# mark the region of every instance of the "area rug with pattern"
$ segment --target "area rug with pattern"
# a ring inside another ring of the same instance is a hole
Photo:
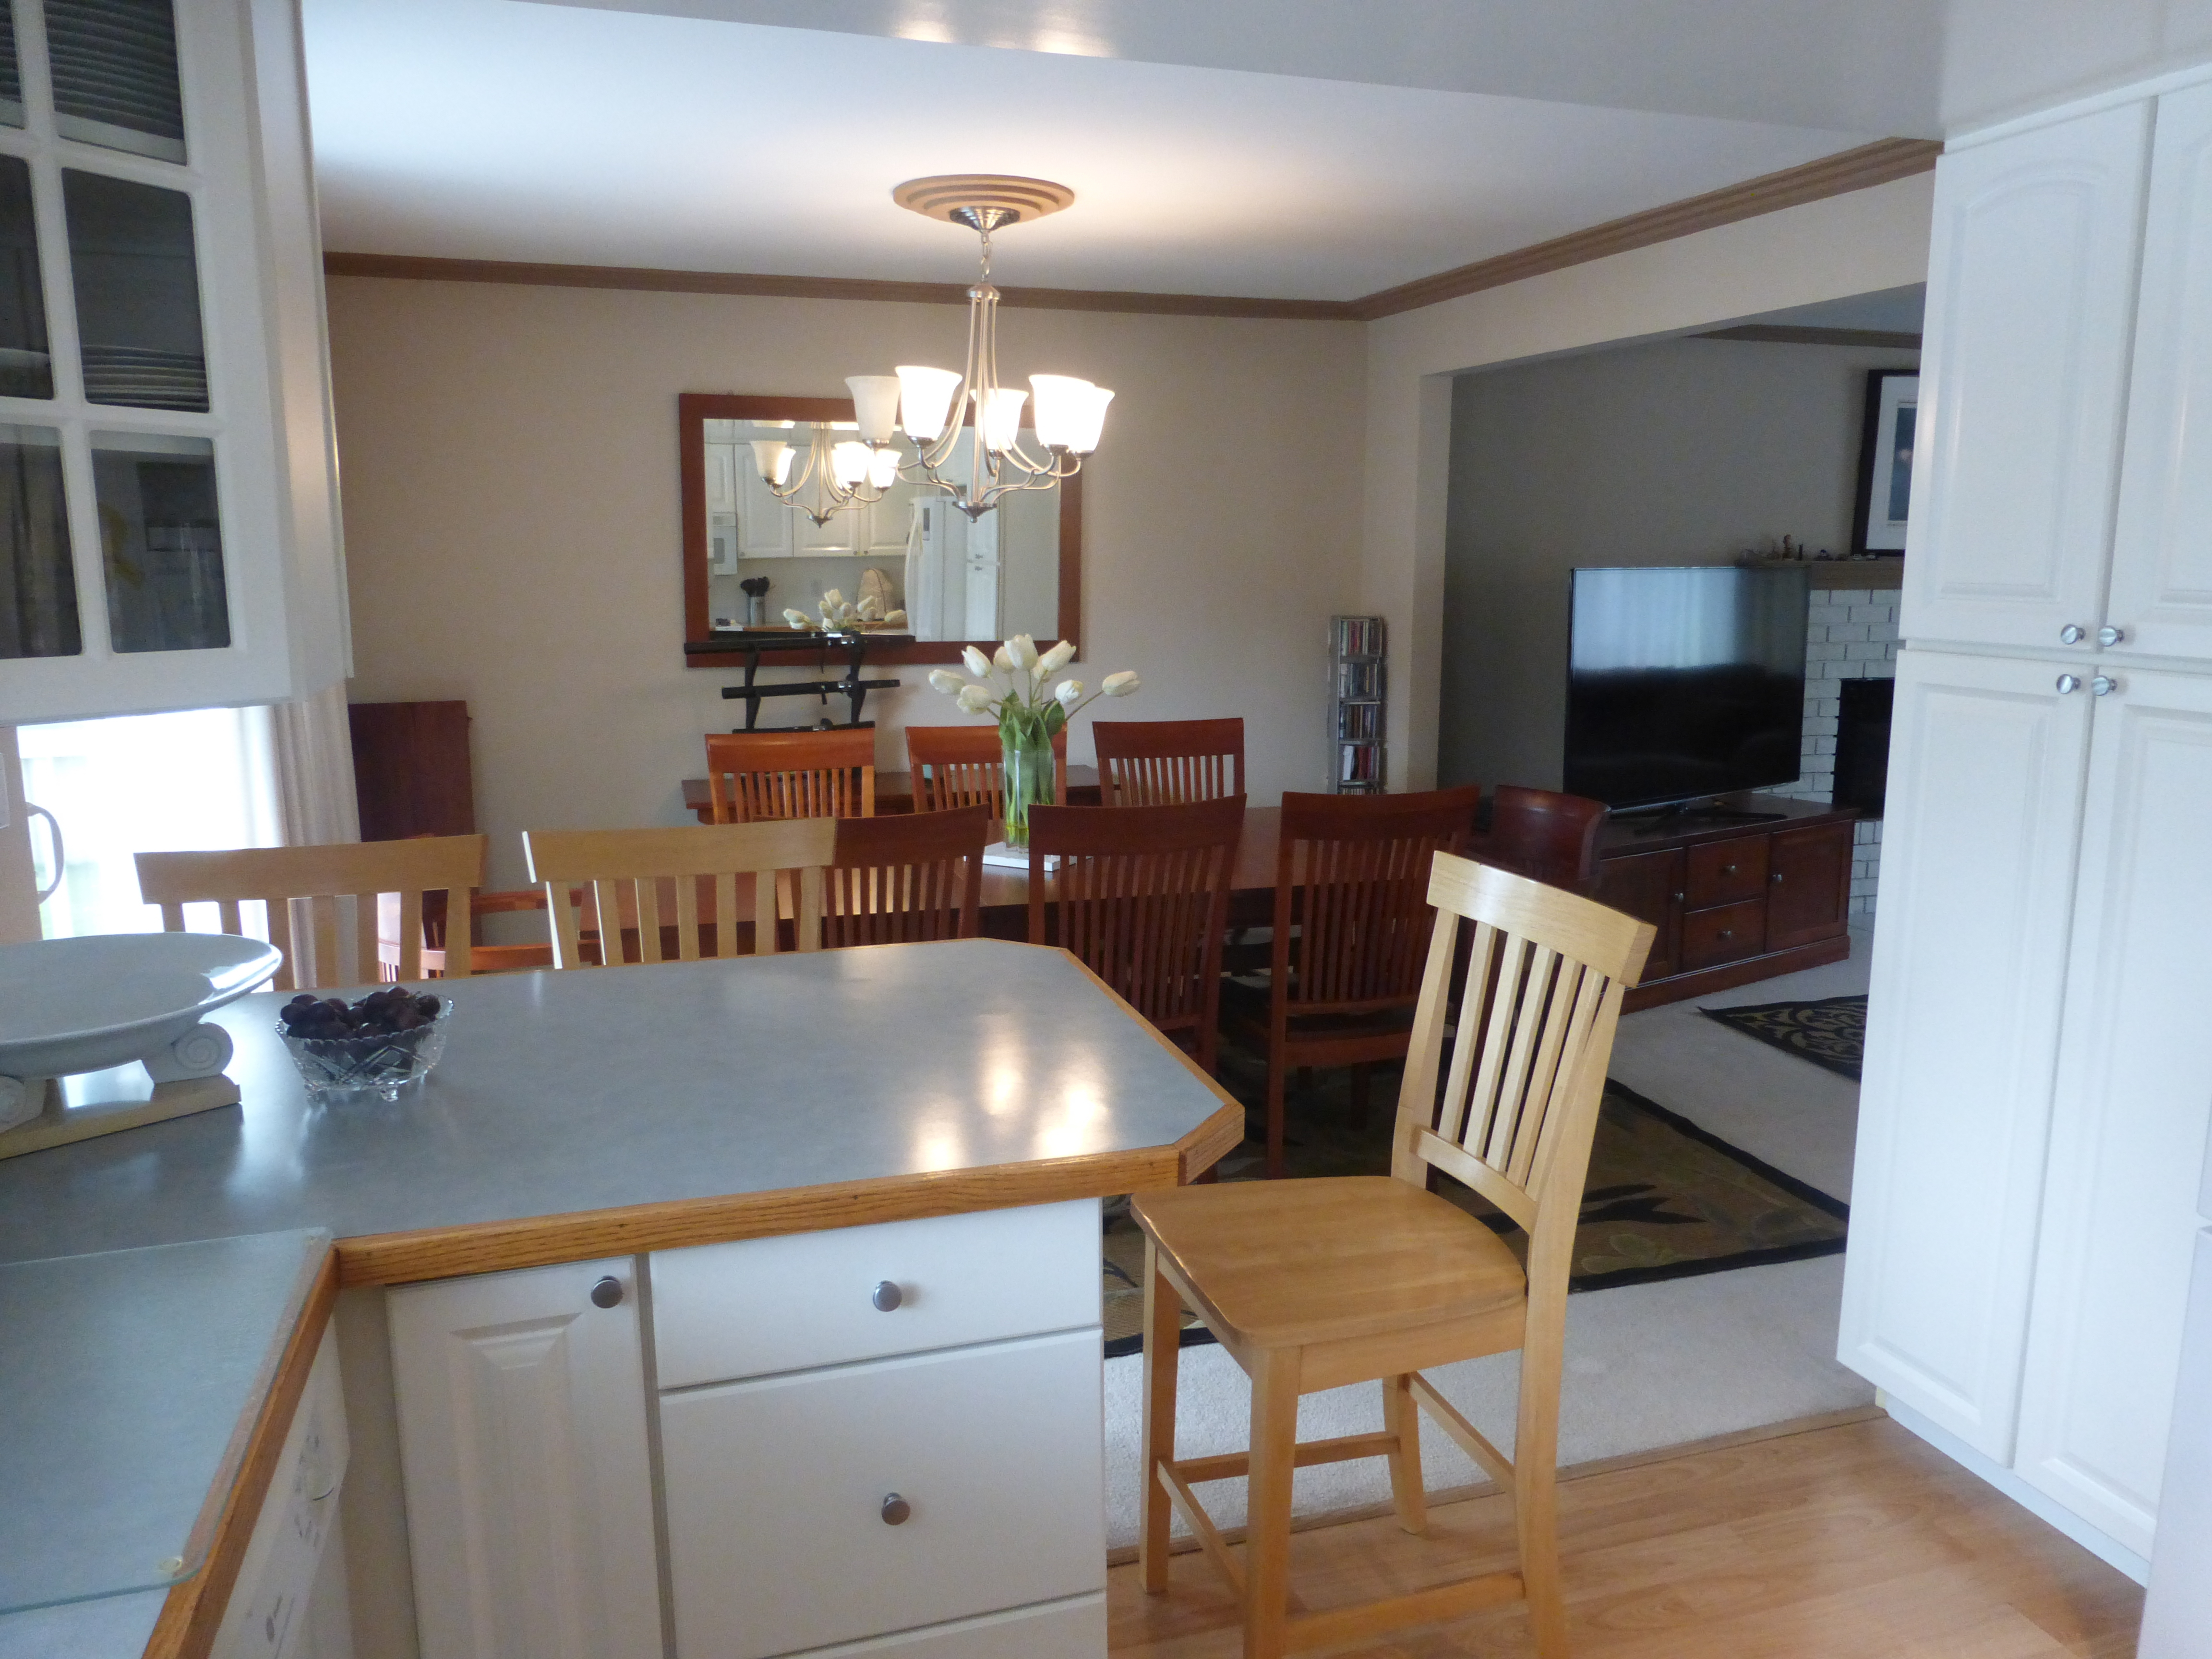
[[[1812,1000],[1699,1009],[1701,1013],[1748,1036],[1857,1082],[1862,1076],[1868,996],[1858,994]]]
[[[1571,1291],[1644,1283],[1836,1254],[1844,1249],[1848,1207],[1620,1084],[1608,1079],[1584,1194]],[[1378,1066],[1364,1118],[1351,1103],[1346,1073],[1320,1073],[1312,1090],[1293,1090],[1286,1104],[1286,1152],[1291,1176],[1388,1174],[1397,1079],[1395,1070]],[[1141,1348],[1143,1241],[1139,1231],[1117,1203],[1110,1206],[1103,1252],[1106,1353],[1110,1358]],[[1223,1080],[1249,1109],[1248,1139],[1220,1165],[1223,1180],[1261,1179],[1263,1164],[1256,1073],[1233,1055],[1224,1058]],[[1458,1182],[1444,1180],[1441,1191],[1498,1231],[1525,1259],[1526,1237],[1510,1221]],[[1211,1341],[1210,1334],[1187,1316],[1183,1343]]]

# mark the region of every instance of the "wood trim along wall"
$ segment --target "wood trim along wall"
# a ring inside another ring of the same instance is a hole
[[[1325,321],[1370,321],[1784,209],[1894,181],[1932,168],[1943,147],[1939,140],[1886,139],[1347,301],[1024,288],[1002,289],[1003,307],[1129,313]],[[325,274],[416,280],[965,306],[967,285],[449,258],[331,251],[325,254]]]
[[[1917,332],[1803,326],[1748,325],[1705,332],[1691,337],[1759,343],[1887,348],[1916,351],[1922,349],[1923,336]]]

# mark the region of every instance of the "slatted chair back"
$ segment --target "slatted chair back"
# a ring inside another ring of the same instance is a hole
[[[1471,841],[1467,850],[1471,857],[1588,896],[1594,890],[1599,872],[1597,841],[1609,809],[1601,802],[1559,792],[1514,785],[1498,785],[1492,792],[1489,830]]]
[[[1110,810],[1035,806],[1030,811],[1029,940],[1066,947],[1164,1035],[1185,1034],[1199,1065],[1211,1071],[1216,1054],[1221,956],[1232,872],[1244,813],[1244,797],[1237,795],[1204,802]],[[1049,878],[1053,897],[1048,902],[1047,860],[1054,854],[1061,860]]]
[[[933,812],[979,804],[988,806],[994,818],[1004,817],[1003,744],[996,726],[906,727],[905,735],[916,812]],[[1066,802],[1066,727],[1053,737],[1055,772],[1054,801]]]
[[[1418,995],[1434,917],[1427,896],[1431,861],[1438,852],[1459,854],[1469,831],[1480,792],[1471,787],[1396,795],[1328,795],[1287,793],[1283,796],[1273,923],[1273,973],[1274,1020],[1321,1014],[1359,1014],[1412,1006]]]
[[[988,807],[978,805],[941,811],[840,820],[836,823],[834,854],[826,874],[822,942],[827,948],[975,937],[978,929],[982,853],[995,822]]]
[[[1533,1298],[1540,1283],[1563,1303],[1592,1138],[1624,993],[1638,981],[1656,932],[1651,926],[1579,896],[1498,868],[1443,853],[1434,855],[1425,896],[1436,914],[1400,1098],[1392,1173],[1418,1186],[1437,1168],[1471,1188],[1528,1231],[1533,1244],[1528,1278]],[[1454,969],[1462,933],[1469,939],[1463,978]]]
[[[716,957],[737,956],[739,875],[753,877],[750,908],[756,955],[779,951],[779,893],[790,892],[796,948],[814,950],[820,935],[823,869],[835,854],[836,823],[826,818],[778,822],[592,831],[525,831],[524,841],[532,878],[544,886],[553,919],[554,967],[560,969],[617,963],[626,959],[624,913],[634,915],[641,963],[665,961],[664,915],[674,924],[678,960],[698,960],[703,956],[702,925],[712,921]],[[583,950],[579,887],[586,890],[599,921],[599,963]],[[662,907],[665,888],[673,888],[672,915]],[[779,880],[781,872],[796,872],[793,880]]]
[[[1125,722],[1094,721],[1093,738],[1105,805],[1112,807],[1181,804],[1229,797],[1245,793],[1244,726],[1241,717],[1178,721]]]
[[[138,854],[136,861],[143,899],[161,907],[165,930],[185,932],[184,905],[211,901],[217,904],[220,932],[243,933],[240,903],[264,902],[269,940],[285,954],[285,962],[270,984],[278,990],[331,989],[377,982],[380,977],[379,912],[382,895],[397,896],[396,978],[404,981],[423,976],[423,896],[433,891],[444,895],[448,914],[466,915],[470,892],[484,880],[486,836],[474,835],[316,846]],[[466,928],[443,951],[443,974],[465,977],[472,967]],[[311,969],[302,978],[295,940],[303,929]],[[350,914],[350,927],[340,927],[341,909]]]
[[[875,808],[875,733],[872,727],[821,732],[809,731],[709,734],[705,738],[709,787],[714,823],[724,824],[775,820],[873,816]]]

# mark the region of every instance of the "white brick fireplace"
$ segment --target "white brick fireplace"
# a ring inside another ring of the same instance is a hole
[[[1821,589],[1815,573],[1808,613],[1805,712],[1800,776],[1796,783],[1767,793],[1822,802],[1832,799],[1841,692],[1838,682],[1847,678],[1893,677],[1899,643],[1897,629],[1898,589]],[[1856,826],[1850,908],[1854,918],[1872,917],[1878,880],[1882,825],[1879,820],[1863,820]]]

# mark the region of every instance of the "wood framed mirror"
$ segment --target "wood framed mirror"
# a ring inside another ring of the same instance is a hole
[[[745,582],[767,578],[757,626],[784,629],[786,607],[814,615],[823,591],[833,588],[856,603],[866,584],[890,594],[886,608],[907,611],[908,624],[866,646],[870,663],[951,664],[970,643],[987,652],[1015,633],[1081,641],[1081,475],[1067,477],[1051,489],[1016,492],[973,525],[934,487],[899,483],[873,505],[842,512],[820,527],[799,507],[776,501],[753,466],[752,439],[773,436],[805,452],[816,423],[853,423],[855,416],[849,398],[684,392],[678,396],[685,656],[688,667],[743,667],[749,653],[708,649],[720,634],[750,623]],[[792,630],[790,647],[762,652],[762,661],[815,660],[823,650],[822,635]]]

